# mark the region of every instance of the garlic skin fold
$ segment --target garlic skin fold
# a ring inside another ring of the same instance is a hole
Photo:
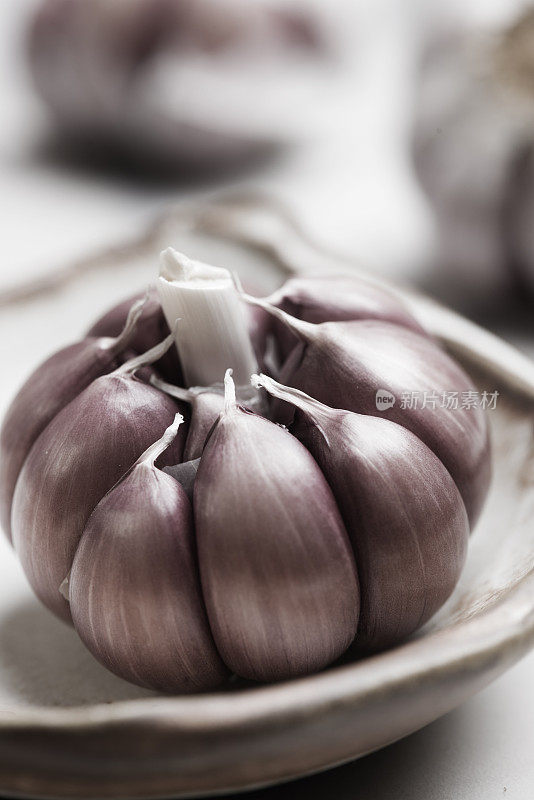
[[[191,408],[191,414],[188,429],[188,434],[184,449],[184,461],[193,461],[201,457],[206,439],[210,431],[224,407],[224,392],[221,385],[215,385],[211,387],[194,387],[186,389],[173,385],[152,376],[150,381],[152,385],[174,398],[189,404]]]
[[[141,301],[135,295],[102,315],[84,341],[59,352],[34,372],[16,398],[2,425],[0,481],[3,520],[13,495],[10,518],[14,547],[36,596],[59,617],[71,623],[95,658],[120,677],[156,691],[187,693],[213,690],[235,676],[258,682],[292,679],[329,666],[345,653],[356,658],[397,645],[422,627],[452,594],[464,566],[470,534],[484,502],[492,471],[487,415],[481,408],[411,406],[400,401],[405,393],[473,392],[474,383],[391,294],[357,276],[297,277],[263,300],[244,293],[228,270],[192,261],[170,248],[162,253],[162,275]],[[389,390],[396,400],[390,408],[377,408],[376,390]]]

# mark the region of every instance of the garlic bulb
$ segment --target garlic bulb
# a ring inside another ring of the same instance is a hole
[[[360,654],[397,644],[431,617],[453,591],[465,559],[468,537],[484,502],[490,475],[490,452],[486,414],[479,405],[401,403],[403,395],[474,394],[472,381],[391,295],[352,277],[292,280],[265,301],[239,292],[227,272],[192,261],[169,249],[162,256],[163,310],[155,293],[138,315],[134,346],[154,346],[68,395],[44,423],[23,459],[15,489],[11,518],[14,546],[36,595],[55,613],[73,623],[90,651],[108,668],[128,680],[157,690],[187,692],[209,689],[223,683],[231,672],[249,680],[272,681],[303,675],[331,664],[350,647]],[[279,382],[265,374],[245,377],[273,342],[282,359]],[[119,305],[98,322],[92,333],[118,329],[127,308]],[[249,307],[261,314],[263,335],[251,346]],[[161,360],[171,346],[180,363],[171,377],[171,359]],[[158,345],[152,341],[171,325],[173,331]],[[193,385],[180,385],[185,375]]]
[[[420,63],[413,123],[413,153],[417,176],[429,200],[435,219],[435,273],[432,279],[432,290],[459,306],[488,310],[525,288],[534,289],[534,248],[531,232],[531,215],[534,193],[534,109],[532,85],[534,14],[531,7],[520,11],[509,7],[506,20],[486,29],[455,23],[430,37]]]
[[[290,108],[312,106],[313,90],[327,71],[329,46],[324,41],[321,24],[307,4],[229,0],[215,3],[203,0],[42,0],[29,30],[29,64],[37,90],[69,140],[80,141],[95,151],[95,147],[111,148],[121,160],[128,156],[132,163],[182,168],[222,166],[244,161],[292,138],[304,129]],[[255,103],[260,90],[264,103]]]

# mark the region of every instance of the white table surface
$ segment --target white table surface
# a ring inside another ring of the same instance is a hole
[[[387,274],[417,275],[428,239],[428,214],[402,153],[410,59],[401,45],[411,39],[399,4],[383,0],[374,3],[372,13],[363,1],[357,23],[366,74],[374,74],[371,83],[363,81],[351,124],[360,131],[357,148],[348,138],[309,146],[226,185],[242,184],[275,190],[295,204],[305,221],[319,237]],[[144,185],[137,181],[76,169],[44,154],[41,146],[44,123],[41,109],[35,104],[20,61],[20,36],[24,19],[34,0],[3,0],[0,16],[0,94],[2,114],[0,129],[0,221],[1,229],[0,287],[12,284],[139,231],[155,213],[170,201],[225,187],[219,183],[182,186]],[[356,763],[292,785],[257,793],[253,796],[274,798],[327,798],[365,800],[491,800],[499,798],[530,800],[534,797],[534,653],[485,690],[457,710],[410,737]],[[72,666],[92,670],[70,638],[30,598],[14,613],[11,625],[0,629],[0,663],[18,665],[25,660],[16,631],[22,625],[29,625],[29,638],[49,660],[42,668],[52,683],[57,665],[45,649],[48,634],[64,644]],[[30,367],[43,356],[30,320],[10,316],[2,330],[10,332],[10,341],[0,342],[3,369],[0,390],[0,412]],[[64,320],[39,318],[39,324],[50,324],[49,341],[68,341],[83,329],[73,308]],[[23,582],[17,562],[2,542],[0,557],[10,573],[15,597]],[[13,690],[31,685],[31,672],[23,678],[13,666]],[[379,86],[391,86],[387,102],[380,102]],[[377,19],[388,20],[377,34],[372,24]],[[22,702],[42,702],[36,687],[36,696],[23,697]],[[534,339],[523,338],[523,345],[534,353]],[[90,309],[83,309],[82,321],[91,317]]]

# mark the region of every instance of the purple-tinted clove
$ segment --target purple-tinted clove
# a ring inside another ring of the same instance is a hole
[[[354,550],[360,585],[361,601],[359,627],[355,643],[359,648],[375,650],[396,644],[421,626],[441,607],[456,585],[466,557],[469,527],[465,506],[454,482],[442,463],[432,451],[410,431],[389,420],[328,407],[296,389],[284,386],[264,375],[253,377],[254,386],[265,388],[272,396],[292,404],[296,410],[292,432],[308,449],[320,467],[334,494]]]
[[[172,385],[160,380],[153,376],[150,381],[156,388],[177,399],[190,405],[191,411],[187,438],[184,450],[184,461],[191,461],[200,458],[208,435],[224,407],[224,392],[221,385],[210,387],[194,387],[187,389]]]
[[[120,355],[131,346],[140,317],[144,312],[144,300],[139,298],[125,308],[121,325],[108,335],[88,338],[62,349],[50,357],[35,370],[14,398],[4,418],[0,432],[0,524],[11,541],[11,511],[13,495],[21,468],[34,442],[54,417],[94,380],[114,369],[120,362]]]
[[[205,447],[195,483],[194,504],[201,580],[211,628],[218,650],[227,666],[242,677],[262,681],[284,679],[323,668],[348,648],[356,632],[359,609],[359,592],[355,564],[348,537],[331,491],[310,453],[285,430],[267,420],[237,406],[231,376],[226,375],[226,405]]]
[[[112,373],[96,379],[68,405],[58,413],[36,441],[21,471],[14,493],[12,519],[13,542],[25,572],[37,596],[57,615],[68,620],[70,616],[69,607],[58,588],[70,569],[76,548],[90,513],[107,491],[119,480],[145,449],[159,437],[181,407],[171,398],[143,382],[135,379],[135,371],[158,359],[173,342],[173,333],[162,344],[122,365]],[[178,463],[182,457],[186,426],[181,426],[180,434],[164,456],[168,464]]]
[[[295,277],[288,280],[266,300],[291,315],[305,321],[316,323],[365,319],[376,319],[394,323],[411,329],[423,335],[427,335],[402,302],[384,289],[351,274],[342,274],[317,277]],[[275,333],[282,361],[289,353],[298,343],[298,338],[286,326],[273,317],[271,328]]]
[[[173,441],[182,418],[179,414],[160,440],[148,448],[125,477],[103,498],[90,516],[76,552],[69,580],[69,596],[71,612],[76,630],[92,654],[111,671],[132,682],[149,688],[170,692],[188,692],[210,689],[223,682],[228,673],[216,650],[208,623],[201,590],[197,564],[191,503],[179,483],[156,467],[154,462]]]
[[[491,474],[490,448],[487,421],[483,410],[475,404],[464,405],[463,398],[474,392],[474,386],[465,372],[431,339],[405,327],[380,320],[363,320],[314,324],[299,320],[262,301],[249,297],[251,303],[261,304],[298,336],[300,341],[283,366],[280,377],[281,382],[302,390],[327,405],[394,421],[411,431],[437,455],[454,479],[466,506],[471,525],[475,524],[486,496]],[[279,422],[288,423],[292,417],[291,406],[279,402],[272,410]],[[377,407],[377,393],[384,390],[394,398],[393,406],[385,410]]]

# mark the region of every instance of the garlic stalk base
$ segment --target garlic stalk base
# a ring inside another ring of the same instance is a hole
[[[250,375],[257,371],[257,363],[248,332],[241,300],[228,270],[210,266],[192,260],[169,247],[161,256],[161,269],[157,287],[164,313],[171,330],[176,326],[175,341],[187,386],[209,386],[221,382],[227,369],[232,369],[239,396],[242,399],[241,386],[245,394],[250,394]]]

